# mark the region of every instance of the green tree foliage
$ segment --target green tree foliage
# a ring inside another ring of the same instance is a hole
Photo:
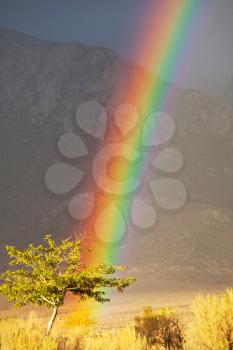
[[[59,308],[63,305],[65,297],[68,291],[82,299],[92,298],[98,302],[103,303],[109,301],[105,288],[117,288],[118,292],[123,292],[123,290],[134,282],[135,278],[120,278],[114,276],[118,269],[123,271],[124,267],[116,267],[108,264],[104,264],[93,266],[86,266],[81,263],[80,258],[82,248],[81,241],[66,239],[57,243],[52,239],[51,235],[45,235],[44,240],[45,244],[41,244],[37,246],[31,244],[24,250],[20,250],[13,246],[5,246],[10,260],[9,265],[20,267],[17,269],[8,270],[0,275],[1,283],[0,288],[0,292],[7,297],[9,301],[14,302],[16,307],[20,307],[28,304],[45,305],[53,310],[48,326],[48,333],[50,332],[57,314]]]
[[[222,296],[218,295],[199,296],[195,301],[192,308],[193,314],[193,320],[187,331],[188,350],[233,350],[233,290],[229,288]]]
[[[164,349],[173,350],[183,349],[183,328],[175,312],[170,308],[163,308],[156,310],[149,306],[144,308],[143,315],[137,316],[135,318],[135,331],[141,336],[145,337],[150,345],[154,345],[159,347],[159,349]]]

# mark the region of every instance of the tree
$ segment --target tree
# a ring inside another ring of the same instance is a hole
[[[121,266],[118,267],[107,264],[103,264],[94,266],[86,266],[81,263],[81,255],[83,248],[80,240],[72,239],[64,239],[57,243],[52,239],[51,235],[45,235],[44,240],[45,244],[41,244],[37,246],[31,244],[24,250],[20,250],[13,246],[5,246],[10,259],[9,266],[19,266],[19,269],[9,270],[0,275],[0,279],[2,282],[0,286],[0,292],[7,297],[10,302],[14,302],[16,307],[20,307],[28,304],[45,305],[53,310],[47,328],[47,335],[51,331],[59,309],[64,303],[65,295],[69,292],[80,297],[81,300],[91,298],[102,303],[110,301],[106,294],[106,288],[117,288],[118,292],[123,292],[125,288],[129,286],[136,280],[132,277],[126,278],[113,277],[118,270],[123,270],[126,268]]]

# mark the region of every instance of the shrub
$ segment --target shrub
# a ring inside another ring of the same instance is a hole
[[[150,345],[155,345],[160,346],[161,349],[169,349],[167,350],[176,349],[183,349],[183,329],[175,312],[170,308],[163,308],[156,310],[149,306],[144,308],[143,315],[135,317],[135,332],[141,336],[145,337]]]
[[[87,328],[94,325],[96,322],[94,318],[94,315],[93,310],[96,306],[95,304],[88,302],[83,302],[78,305],[77,306],[76,311],[73,312],[68,315],[64,320],[64,326],[67,328],[79,327],[83,327]]]
[[[187,330],[187,339],[188,349],[193,350],[233,350],[233,290],[229,289],[221,296],[211,295],[205,296],[207,297],[200,296],[196,299],[193,305],[192,310],[194,318]]]

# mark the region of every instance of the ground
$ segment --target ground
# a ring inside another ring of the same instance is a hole
[[[204,294],[213,293],[220,293],[232,285],[223,282],[219,283],[206,281],[207,282],[187,281],[175,281],[170,279],[164,280],[139,280],[122,295],[115,292],[111,294],[111,302],[103,305],[98,304],[95,309],[98,322],[95,327],[101,330],[124,326],[132,320],[136,314],[140,313],[145,305],[150,305],[154,307],[158,307],[169,306],[177,308],[178,312],[184,320],[190,319],[191,315],[190,306],[195,297],[200,293]],[[19,309],[15,309],[3,299],[0,300],[0,318],[11,317],[25,317],[30,311],[34,310],[42,317],[47,317],[50,311],[43,307],[35,308],[30,306]],[[75,311],[75,306],[79,303],[72,297],[66,300],[64,307],[60,309],[59,318],[61,320],[71,312]]]

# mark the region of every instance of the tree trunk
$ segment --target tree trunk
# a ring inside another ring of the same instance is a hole
[[[55,320],[58,312],[58,308],[57,306],[53,308],[53,311],[48,323],[47,328],[46,336],[47,335],[49,335],[53,326]]]

